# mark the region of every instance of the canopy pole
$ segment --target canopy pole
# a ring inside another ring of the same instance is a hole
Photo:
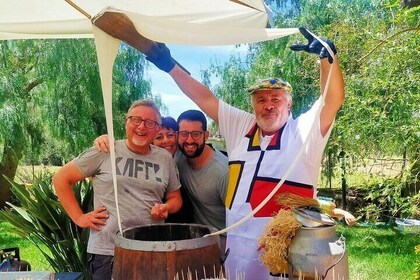
[[[70,0],[64,0],[78,11],[88,18],[89,19],[91,19],[91,15],[90,15],[85,11],[78,6],[73,2]]]

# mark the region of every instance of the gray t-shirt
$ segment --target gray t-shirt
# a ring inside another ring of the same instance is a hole
[[[151,209],[155,203],[161,203],[166,193],[174,191],[180,188],[179,177],[177,167],[171,155],[164,149],[151,145],[151,152],[146,155],[137,154],[128,149],[124,140],[120,140],[115,143],[116,167],[119,211],[123,230],[128,228],[151,223],[163,223],[163,220],[153,220],[150,215]],[[87,252],[95,254],[114,255],[114,239],[118,229],[118,224],[111,169],[110,153],[97,152],[95,148],[90,148],[77,157],[74,162],[85,175],[93,178],[94,198],[94,208],[105,206],[110,216],[101,231],[90,230],[90,234]]]
[[[212,226],[218,229],[224,229],[226,222],[224,201],[225,201],[228,178],[228,158],[219,151],[215,150],[213,159],[204,167],[200,169],[192,169],[188,164],[186,158],[183,154],[179,153],[176,154],[176,160],[179,170],[181,183],[184,188],[191,199],[194,212],[194,220],[196,223],[208,225]]]

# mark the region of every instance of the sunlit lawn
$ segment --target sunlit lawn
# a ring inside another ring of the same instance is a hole
[[[356,227],[346,227],[338,224],[337,229],[338,234],[342,234],[346,239],[349,261],[350,279],[360,280],[385,279],[414,279],[415,263],[420,261],[420,257],[415,255],[415,246],[420,244],[420,236],[412,234],[403,234],[394,228]],[[45,259],[35,246],[28,241],[19,237],[11,232],[11,226],[4,222],[0,222],[0,248],[13,247],[20,247],[21,258],[30,262],[33,271],[53,271]]]
[[[51,271],[53,270],[42,254],[37,248],[36,246],[26,239],[20,237],[12,232],[13,228],[10,224],[2,221],[0,221],[0,249],[15,247],[19,247],[20,255],[21,259],[28,261],[31,265],[33,271]],[[41,244],[41,246],[44,250],[48,250],[46,247]]]
[[[364,227],[357,226],[351,228],[342,226],[338,226],[337,231],[345,237],[349,256],[349,261],[350,279],[364,280],[373,279],[414,279],[415,267],[415,263],[420,261],[420,256],[415,254],[415,246],[420,244],[420,235],[410,234],[404,234],[400,232],[395,228],[386,228]]]

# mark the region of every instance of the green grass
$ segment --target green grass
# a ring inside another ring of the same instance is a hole
[[[367,227],[358,226],[352,227],[337,226],[337,233],[343,235],[346,239],[347,248],[349,257],[349,263],[350,279],[358,280],[387,279],[414,279],[415,267],[416,262],[420,262],[420,256],[415,254],[415,246],[420,244],[420,236],[413,234],[403,234],[396,229],[391,227],[387,228]]]
[[[0,249],[15,247],[18,247],[19,249],[21,259],[28,261],[31,265],[32,271],[54,271],[37,247],[29,241],[13,233],[13,228],[10,224],[6,222],[0,221]],[[49,249],[41,245],[44,251]]]
[[[415,262],[420,262],[420,256],[416,256],[414,247],[420,244],[420,236],[412,234],[403,234],[394,228],[360,227],[362,226],[349,227],[338,225],[337,230],[338,235],[342,234],[346,239],[347,248],[349,257],[349,263],[350,279],[355,280],[414,279]],[[0,248],[13,247],[20,247],[21,258],[30,262],[33,271],[53,271],[45,259],[35,246],[25,239],[23,239],[11,232],[12,228],[9,223],[0,222]]]

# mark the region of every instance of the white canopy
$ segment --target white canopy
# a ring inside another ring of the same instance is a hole
[[[95,38],[108,130],[113,178],[117,207],[117,214],[120,231],[122,231],[118,205],[114,144],[112,117],[112,67],[121,41],[110,36],[92,24],[91,19],[99,19],[106,11],[125,14],[130,20],[139,34],[151,40],[160,42],[185,45],[223,45],[247,43],[269,40],[299,32],[297,28],[280,29],[276,28],[266,28],[268,19],[267,14],[267,8],[262,0],[111,0],[0,0],[0,40],[24,39],[59,38]],[[281,185],[282,180],[273,191],[260,206],[262,207]]]
[[[73,0],[72,2],[63,0],[0,0],[0,40],[11,39],[60,38],[80,38],[93,37],[92,23],[88,17],[95,17],[106,11],[116,11],[126,14],[134,24],[138,32],[151,40],[168,43],[188,45],[220,45],[246,43],[268,40],[298,32],[296,28],[286,29],[266,29],[267,21],[266,7],[262,0],[170,0]]]

